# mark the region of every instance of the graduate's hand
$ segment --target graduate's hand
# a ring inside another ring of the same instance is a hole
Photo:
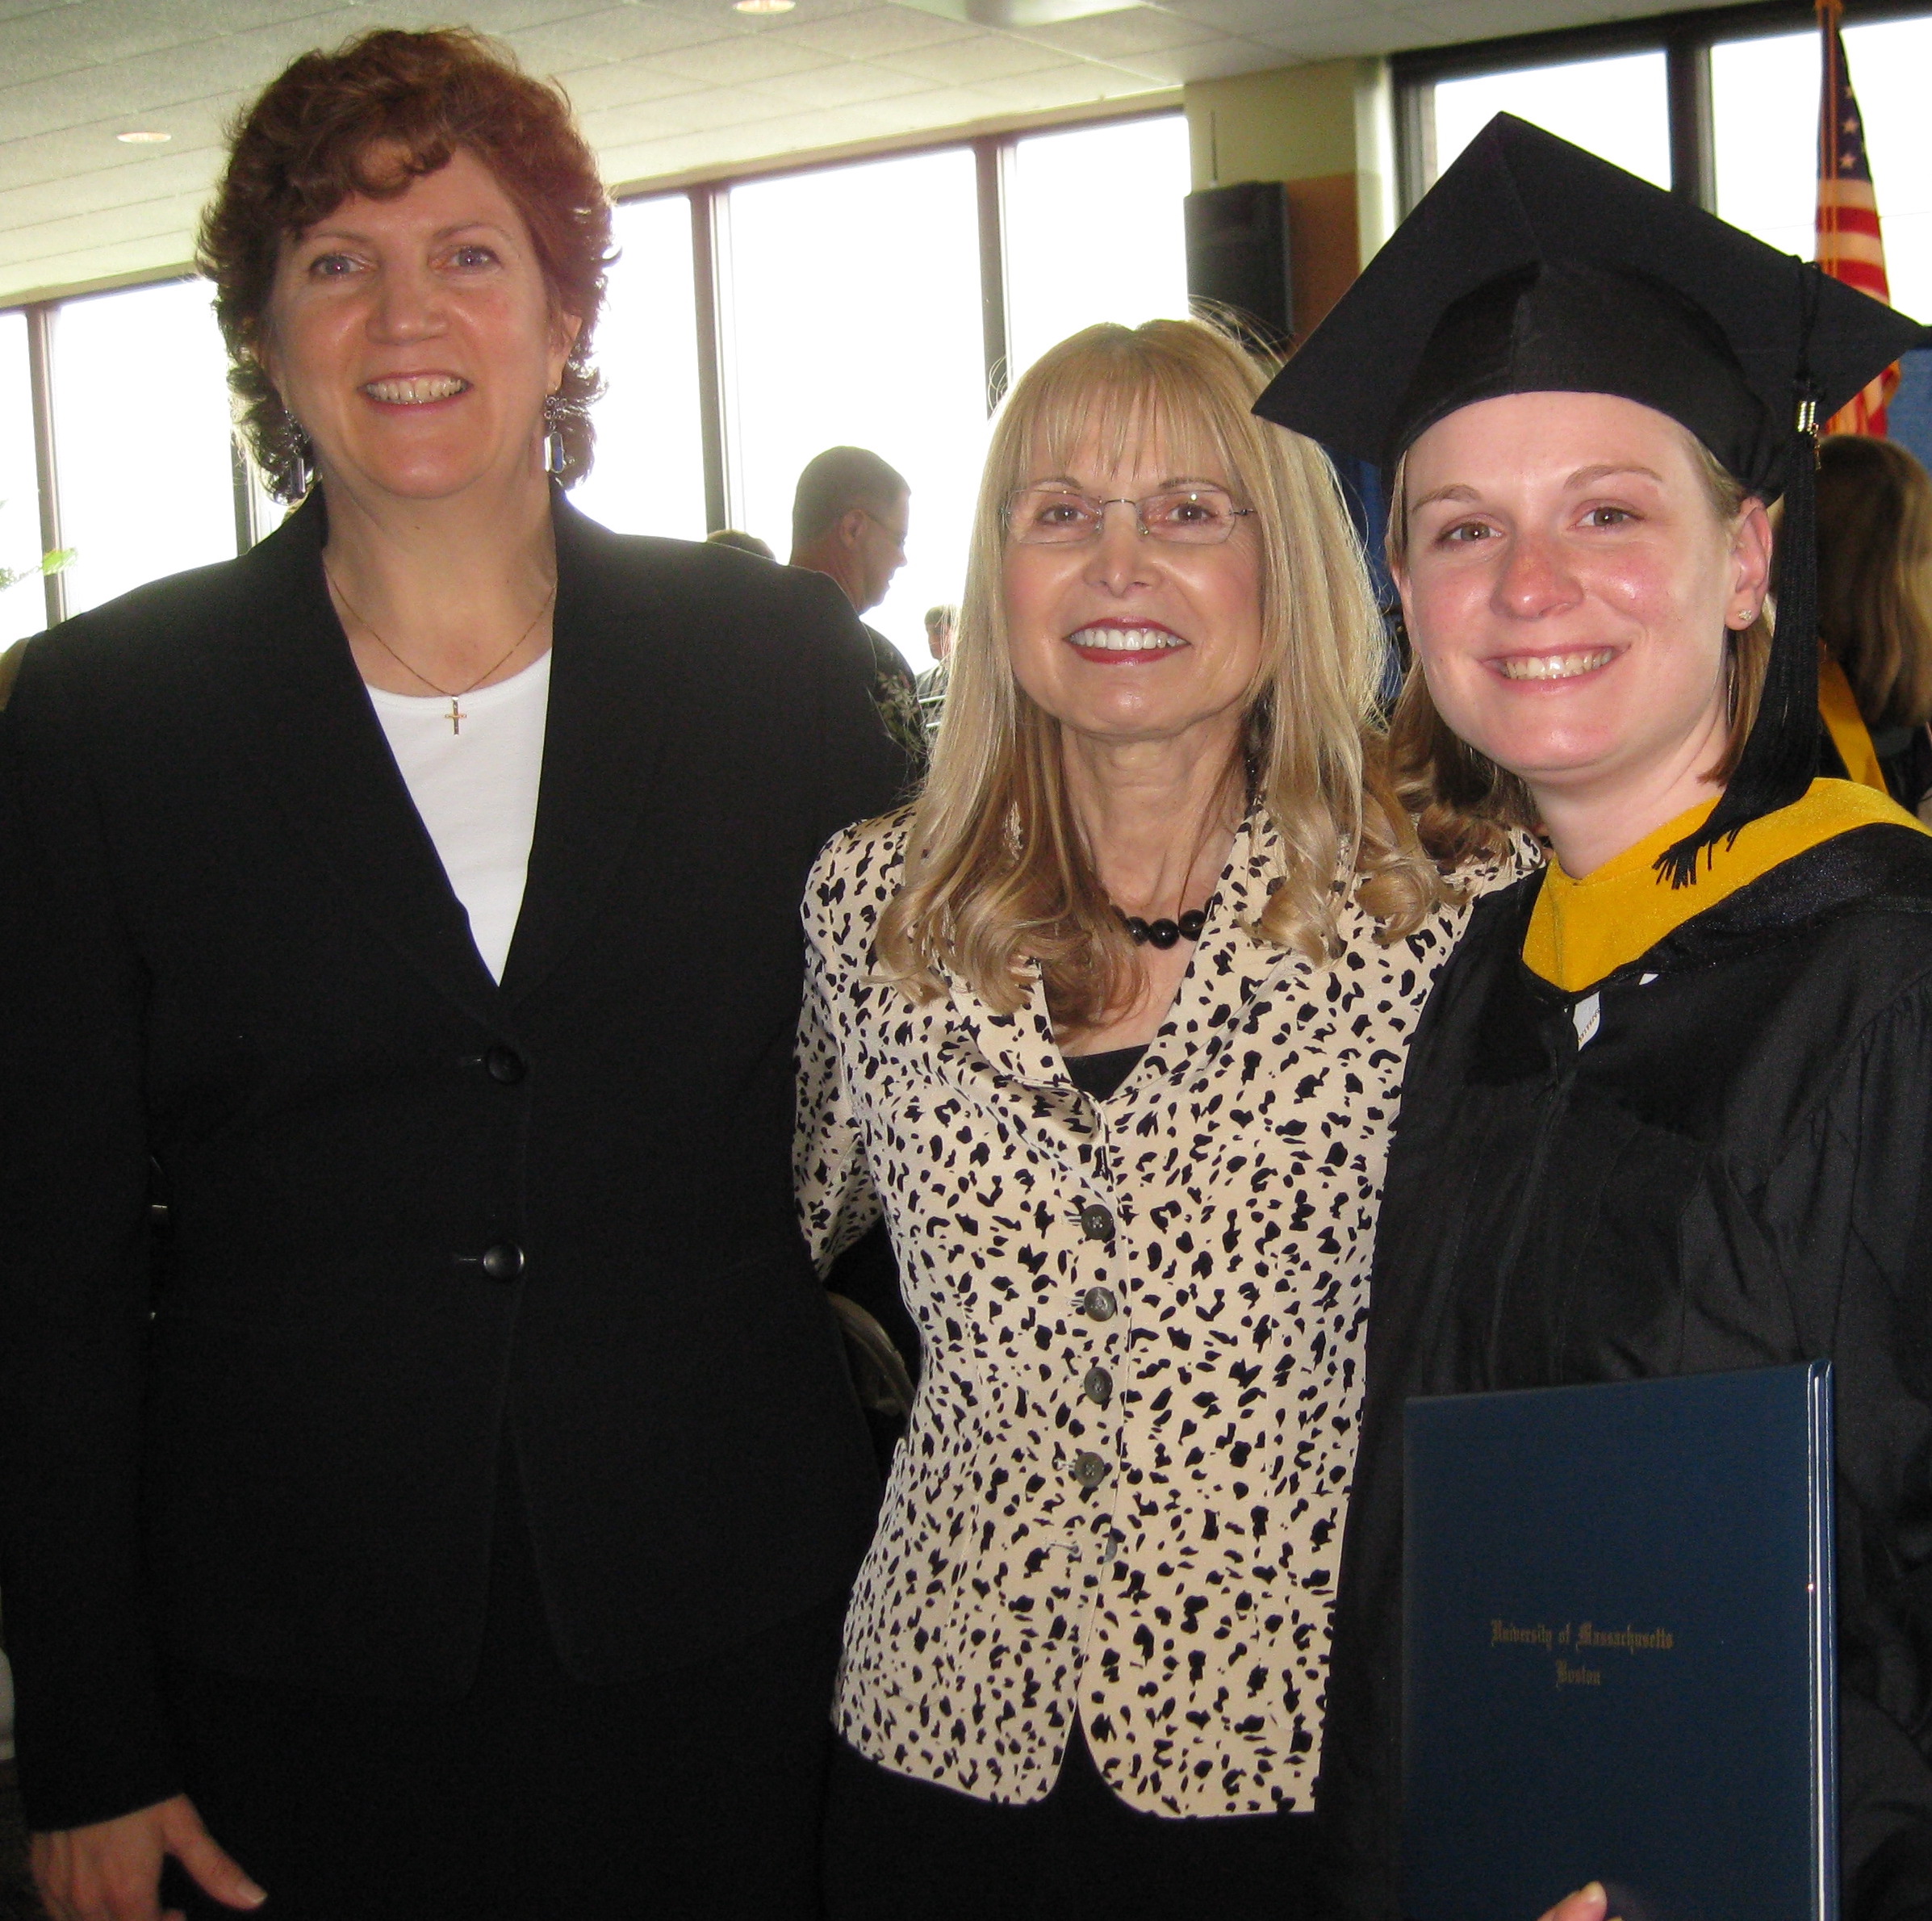
[[[1608,1902],[1607,1894],[1600,1882],[1593,1881],[1566,1898],[1543,1915],[1540,1921],[1616,1921],[1607,1915]]]
[[[30,1859],[36,1885],[52,1921],[184,1921],[178,1911],[160,1911],[158,1887],[165,1857],[173,1855],[204,1891],[217,1901],[242,1911],[258,1907],[266,1896],[211,1837],[187,1796],[179,1795],[121,1817],[82,1827],[33,1835]]]

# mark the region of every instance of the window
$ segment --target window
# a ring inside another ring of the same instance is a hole
[[[1432,86],[1435,173],[1444,171],[1495,114],[1508,111],[1665,188],[1671,185],[1671,138],[1666,59],[1662,50],[1537,66],[1440,81]]]
[[[594,409],[597,458],[574,500],[615,529],[697,539],[719,511],[787,554],[796,475],[811,455],[839,443],[870,446],[906,475],[913,492],[907,562],[872,620],[917,667],[925,664],[924,608],[959,599],[994,384],[1064,336],[1102,318],[1131,323],[1187,310],[1182,203],[1190,182],[1186,118],[1173,111],[1029,134],[989,136],[908,154],[641,198],[616,208],[614,262],[593,355],[606,386]],[[0,313],[0,567],[23,570],[38,562],[40,526],[27,341],[45,321],[62,544],[77,551],[63,580],[69,612],[82,611],[155,577],[233,555],[239,521],[258,535],[280,517],[249,474],[238,500],[223,349],[203,282],[179,281]],[[44,624],[44,591],[28,581],[0,592],[0,643]],[[982,297],[982,261],[1000,262],[1005,311]]]
[[[742,184],[728,194],[729,298],[726,371],[731,510],[735,523],[765,538],[782,559],[789,550],[791,507],[797,476],[807,459],[831,445],[855,445],[875,450],[907,478],[912,493],[907,559],[882,606],[866,616],[917,667],[926,663],[922,616],[926,605],[960,598],[972,508],[985,439],[985,369],[981,308],[976,168],[971,149],[956,149]]]
[[[10,572],[22,577],[0,591],[0,647],[41,630],[46,624],[46,602],[39,567],[42,546],[33,424],[27,316],[22,312],[0,313],[0,580]]]
[[[65,303],[55,310],[52,328],[51,379],[63,542],[76,555],[65,575],[68,610],[73,613],[98,605],[152,579],[236,555],[234,483],[224,348],[212,315],[209,286],[199,280],[172,282]]]
[[[1711,52],[1717,211],[1780,249],[1809,257],[1813,251],[1817,159],[1809,138],[1792,138],[1792,129],[1815,127],[1821,77],[1818,38],[1814,31],[1721,43]],[[1922,78],[1932,67],[1932,19],[1919,18],[1846,27],[1846,61],[1865,123],[1868,153],[1880,210],[1893,303],[1918,318],[1932,315],[1932,123],[1922,111]]]
[[[1405,203],[1411,205],[1491,111],[1506,107],[1645,176],[1692,197],[1774,246],[1808,259],[1813,257],[1820,80],[1818,34],[1808,7],[1763,0],[1759,3],[1395,56],[1399,164]],[[1932,12],[1904,10],[1900,0],[1863,0],[1860,23],[1843,28],[1846,57],[1862,113],[1884,228],[1892,301],[1904,312],[1932,320],[1932,119],[1922,109],[1923,77],[1932,65]],[[1905,356],[1902,385],[1888,412],[1891,435],[1932,465],[1932,350]],[[1645,72],[1641,97],[1614,75]]]
[[[706,531],[704,467],[699,397],[690,202],[682,194],[623,203],[615,210],[614,238],[621,256],[609,272],[607,295],[594,345],[594,358],[607,389],[592,411],[597,439],[594,470],[572,492],[575,504],[615,530],[701,539]]]
[[[1110,320],[1133,326],[1148,318],[1188,312],[1183,201],[1190,185],[1188,133],[1184,115],[1173,115],[1022,138],[1013,145],[1006,182],[1006,281],[1010,366],[1020,372],[1048,347],[1088,324]]]

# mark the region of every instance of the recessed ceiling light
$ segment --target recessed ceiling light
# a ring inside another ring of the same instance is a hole
[[[733,0],[734,10],[742,14],[758,15],[781,14],[793,10],[797,0]]]
[[[157,130],[136,130],[119,133],[115,137],[119,143],[134,145],[157,145],[169,142],[173,137],[170,132]]]

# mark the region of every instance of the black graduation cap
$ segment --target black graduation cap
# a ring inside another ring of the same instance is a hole
[[[1801,796],[1816,772],[1817,744],[1814,429],[1906,350],[1932,344],[1932,331],[1693,206],[1512,115],[1498,115],[1443,175],[1257,401],[1256,412],[1344,453],[1391,465],[1428,425],[1463,405],[1510,393],[1548,391],[1604,391],[1654,407],[1688,428],[1739,480],[1767,502],[1788,492],[1779,546],[1776,636],[1758,718],[1737,772],[1704,828],[1671,849],[1659,864],[1679,885],[1694,878],[1697,852]]]

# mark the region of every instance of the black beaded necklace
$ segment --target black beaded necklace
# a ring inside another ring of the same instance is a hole
[[[1205,910],[1189,910],[1177,919],[1162,918],[1149,922],[1141,917],[1128,915],[1116,906],[1114,910],[1121,919],[1131,941],[1137,944],[1149,944],[1161,951],[1173,948],[1181,938],[1198,942],[1205,926]]]

